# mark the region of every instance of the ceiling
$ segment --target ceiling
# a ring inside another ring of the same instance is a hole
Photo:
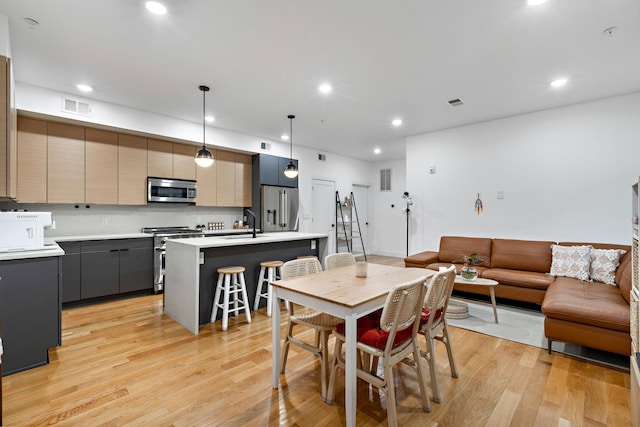
[[[550,0],[537,7],[528,7],[525,0],[316,0],[162,0],[169,10],[164,17],[148,13],[142,0],[112,0],[101,2],[82,0],[0,0],[0,13],[9,17],[10,39],[16,81],[202,124],[202,94],[197,87],[204,83],[213,89],[207,95],[207,113],[216,116],[215,126],[273,140],[289,132],[288,113],[297,115],[293,123],[293,144],[370,161],[404,158],[404,138],[411,135],[607,97],[640,90],[640,0]],[[561,76],[569,77],[569,83],[561,89],[550,88],[550,81]],[[95,89],[89,94],[81,94],[74,85],[85,82]],[[334,90],[326,96],[318,92],[319,84],[329,82]],[[459,97],[465,105],[452,108],[446,101]],[[30,27],[23,18],[35,19],[40,25]],[[390,125],[393,118],[404,120],[400,127]],[[609,27],[618,27],[611,35],[602,32]],[[372,151],[377,146],[383,151],[377,157]]]

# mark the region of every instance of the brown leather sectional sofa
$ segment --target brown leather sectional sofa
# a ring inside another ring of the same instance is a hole
[[[500,282],[495,288],[496,297],[539,304],[545,317],[544,328],[550,349],[552,341],[569,342],[629,356],[631,349],[630,326],[631,252],[630,246],[610,244],[542,241],[442,236],[439,251],[426,251],[405,258],[405,266],[434,269],[455,264],[459,272],[463,263],[453,263],[463,254],[478,253],[485,261],[477,267],[479,277],[492,279]],[[553,243],[568,246],[589,245],[597,249],[621,249],[626,251],[615,274],[616,286],[598,282],[582,281],[574,278],[550,276]],[[488,295],[488,288],[463,284],[455,284],[455,290]]]

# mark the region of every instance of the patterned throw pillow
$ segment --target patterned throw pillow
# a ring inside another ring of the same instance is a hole
[[[602,282],[610,285],[617,286],[615,279],[615,273],[620,263],[620,259],[626,252],[625,250],[615,249],[592,249],[591,254],[591,278],[593,281]]]
[[[584,281],[588,281],[590,277],[591,256],[592,246],[569,246],[551,245],[552,251],[552,262],[550,274],[557,277],[569,277],[578,279]]]

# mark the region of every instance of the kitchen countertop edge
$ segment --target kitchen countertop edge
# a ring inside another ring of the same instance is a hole
[[[250,236],[243,238],[237,236],[217,237],[206,237],[195,239],[173,239],[167,242],[168,245],[176,244],[196,247],[200,249],[204,248],[233,246],[290,241],[299,240],[327,238],[328,234],[297,232],[273,232],[260,234],[255,239]]]

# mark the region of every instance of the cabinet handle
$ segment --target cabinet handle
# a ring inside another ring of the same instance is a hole
[[[120,249],[120,251],[127,251],[130,249],[126,248],[128,249]]]
[[[119,252],[119,250],[117,249],[114,249],[110,250],[110,252]]]

